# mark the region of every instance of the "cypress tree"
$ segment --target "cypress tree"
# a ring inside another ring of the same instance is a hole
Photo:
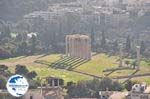
[[[95,46],[94,47],[95,42],[95,35],[93,27],[92,26],[91,33],[91,42],[92,50]]]
[[[126,39],[126,51],[129,52],[130,52],[131,48],[131,40],[129,34]]]
[[[140,53],[143,54],[146,48],[145,45],[144,41],[141,41],[141,45],[140,43],[141,48]]]
[[[106,39],[104,31],[102,32],[102,36],[101,45],[104,50],[105,49],[106,43]]]

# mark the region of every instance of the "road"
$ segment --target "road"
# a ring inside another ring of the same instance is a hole
[[[129,93],[127,92],[115,92],[108,98],[111,99],[124,99],[124,97]]]

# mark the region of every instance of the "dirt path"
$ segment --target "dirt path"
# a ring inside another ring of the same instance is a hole
[[[111,99],[124,99],[124,97],[129,93],[127,92],[115,92],[108,98]]]
[[[4,62],[2,61],[1,60],[0,64],[3,64],[7,66],[14,66],[18,64],[24,65],[33,64],[35,60],[36,60],[40,57],[42,56],[40,55],[36,55],[38,56],[32,56],[24,57],[16,59],[15,60],[15,61],[4,60]]]
[[[150,73],[145,73],[143,74],[139,74],[133,75],[123,76],[115,77],[112,79],[121,79],[130,78],[134,78],[143,77],[150,76]]]
[[[93,77],[94,78],[102,79],[104,77],[97,76],[87,73],[74,70],[71,72],[79,73],[84,75]]]

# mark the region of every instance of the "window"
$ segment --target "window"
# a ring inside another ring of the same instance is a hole
[[[58,86],[58,79],[54,79],[54,86]]]

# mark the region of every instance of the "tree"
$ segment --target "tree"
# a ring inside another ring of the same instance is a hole
[[[144,41],[141,41],[140,47],[141,45],[140,53],[143,54],[146,48]]]
[[[16,37],[16,41],[19,42],[23,40],[22,34],[18,34]]]
[[[22,42],[18,45],[17,52],[19,55],[23,55],[27,54],[27,51],[28,47],[27,42]]]
[[[123,87],[119,82],[115,81],[113,83],[112,90],[115,91],[122,91],[123,89]]]
[[[78,91],[77,92],[78,97],[90,97],[91,95],[90,95],[90,90],[86,87],[86,82],[83,81],[78,82],[78,84],[76,85],[76,87]],[[79,90],[78,89],[79,89]]]
[[[27,78],[32,79],[36,77],[37,75],[38,74],[34,71],[32,71],[26,74],[27,76]]]
[[[96,97],[98,98],[99,97],[98,92],[101,91],[106,91],[107,89],[111,91],[119,91],[123,90],[123,89],[122,85],[118,82],[117,81],[113,81],[109,78],[103,78],[102,80],[96,79],[91,80],[87,81],[81,81],[76,84],[72,82],[69,82],[67,86],[68,92],[67,90],[68,95],[72,98],[76,98],[78,97],[82,98],[93,97],[95,98]]]
[[[72,81],[68,82],[67,83],[67,87],[69,87],[73,85],[74,84],[76,84]]]
[[[102,35],[101,46],[104,50],[106,46],[106,39],[104,31],[103,30]]]
[[[126,39],[126,51],[129,52],[130,52],[131,48],[131,40],[129,34]]]
[[[0,75],[7,78],[8,77],[11,75],[12,75],[10,71],[9,71],[7,66],[5,65],[0,65]]]
[[[8,67],[5,65],[0,65],[0,71],[4,71],[8,70]]]
[[[34,35],[32,35],[31,42],[31,49],[30,49],[32,54],[36,52],[36,47],[38,44],[38,40],[36,36]]]
[[[76,84],[74,84],[67,87],[67,92],[70,98],[71,97],[75,97],[76,93]]]
[[[132,68],[136,68],[137,64],[137,61],[133,61],[131,65],[134,67]]]
[[[22,65],[18,65],[20,64],[16,65],[15,72],[15,74],[25,75],[24,76],[28,73],[29,73],[28,68],[27,70],[26,66]]]
[[[130,64],[130,61],[126,60],[125,63],[127,66]]]
[[[87,88],[89,88],[91,90],[95,91],[99,91],[100,86],[101,88],[100,84],[100,80],[98,79],[94,79],[86,82]]]
[[[128,91],[131,91],[133,85],[137,83],[134,81],[129,80],[125,85],[125,89]]]
[[[92,97],[96,98],[94,97],[99,97],[98,92],[101,91],[106,91],[107,89],[111,91],[119,91],[123,90],[123,89],[122,85],[118,82],[117,81],[113,81],[109,78],[104,78],[101,80],[95,79],[87,81],[81,81],[76,84],[72,82],[69,82],[67,87],[68,91],[67,90],[68,95],[72,98],[76,98],[78,97],[83,98]]]
[[[38,74],[34,71],[29,72],[29,70],[25,67],[27,66],[22,65],[18,65],[20,64],[16,65],[15,72],[15,74],[19,74],[24,76],[28,78],[31,82],[35,82],[33,80],[37,75]]]
[[[0,76],[0,89],[5,89],[6,87],[6,81],[4,77]]]
[[[111,79],[109,78],[103,78],[100,83],[100,87],[101,85],[100,90],[102,91],[106,91],[108,88],[108,90],[112,90],[112,86],[113,84]]]
[[[118,45],[119,45],[117,40],[116,39],[113,43],[113,48],[114,52],[117,52],[118,50]]]
[[[90,92],[88,88],[86,86],[86,82],[85,81],[81,81],[76,84],[74,84],[68,87],[68,91],[67,92],[70,98],[77,98],[78,97],[82,98],[86,97],[90,97]]]
[[[11,37],[11,33],[9,25],[5,24],[3,28],[2,35],[1,33],[1,38],[5,38],[6,37],[10,38]]]
[[[95,46],[94,47],[95,44],[95,35],[93,27],[92,26],[91,33],[91,44],[92,50]]]
[[[9,38],[11,37],[11,33],[9,25],[8,24],[5,28],[5,36]]]

